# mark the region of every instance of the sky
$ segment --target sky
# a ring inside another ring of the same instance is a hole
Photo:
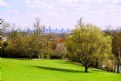
[[[74,28],[80,18],[81,17],[84,23],[90,23],[98,26],[103,29],[104,29],[109,25],[111,25],[113,27],[121,26],[121,0],[0,0],[0,18],[1,18],[8,22],[12,24],[16,24],[17,27],[26,29],[27,28],[32,27],[33,23],[34,21],[35,23],[35,18],[39,17],[41,21],[41,24],[47,27],[50,26],[53,28],[67,28],[71,29]]]

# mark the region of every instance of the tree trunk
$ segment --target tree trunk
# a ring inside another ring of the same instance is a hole
[[[120,48],[119,50],[119,56],[117,60],[117,73],[120,73]]]
[[[38,55],[39,60],[40,59],[40,55]]]
[[[98,59],[96,59],[96,63],[95,68],[99,68],[99,64]]]
[[[119,64],[117,64],[117,73],[121,72],[119,70]]]
[[[31,55],[29,57],[31,60]]]
[[[117,60],[117,73],[120,73],[119,69],[120,63],[119,65],[119,60]]]
[[[88,70],[88,67],[85,67],[85,71],[87,74]]]

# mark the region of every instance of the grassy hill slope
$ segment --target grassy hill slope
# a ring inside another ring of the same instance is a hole
[[[8,59],[2,58],[1,61],[1,71],[2,73],[0,77],[2,81],[121,81],[121,74],[117,74],[103,71],[99,70],[95,70],[89,69],[89,73],[84,73],[84,67],[74,64],[70,62],[67,62],[63,60],[22,60],[12,59]]]

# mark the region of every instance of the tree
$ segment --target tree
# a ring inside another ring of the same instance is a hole
[[[112,36],[113,40],[112,38],[112,52],[115,58],[114,59],[116,64],[114,65],[116,65],[117,73],[120,73],[119,68],[121,64],[121,27],[117,28],[119,29],[113,29],[107,28],[109,29],[105,30],[105,33],[111,36]]]
[[[3,19],[0,19],[0,26],[1,24],[0,29],[0,34],[4,35],[4,34],[8,27],[10,27],[10,24]]]
[[[103,32],[96,26],[94,26],[90,24],[84,25],[85,24],[81,25],[80,24],[76,26],[78,26],[78,27],[74,29],[71,35],[67,38],[67,42],[66,43],[67,49],[69,53],[69,57],[73,60],[81,63],[85,68],[85,72],[88,72],[88,68],[97,63],[98,60],[98,63],[101,59],[107,56],[109,56],[110,53],[111,55],[111,37],[107,35]]]
[[[45,51],[45,55],[44,53],[45,57],[47,57],[48,59],[48,57],[52,58],[54,51],[56,48],[56,44],[57,44],[55,40],[56,39],[56,35],[53,33],[49,33],[45,35],[44,38],[44,49],[43,50]]]
[[[121,73],[120,72],[119,68],[120,70],[119,66],[120,68],[121,55],[121,29],[120,31],[116,31],[113,36],[113,45],[112,43],[113,49],[113,53],[116,58],[117,68],[117,73]]]
[[[36,18],[36,22],[34,23],[33,24],[35,32],[35,33],[41,35],[39,34],[43,33],[43,31],[44,27],[41,25],[40,20],[39,18]]]
[[[22,45],[20,44],[20,40],[18,38],[19,38],[20,33],[15,30],[13,30],[8,34],[8,37],[6,42],[8,43],[7,47],[3,51],[4,51],[4,53],[3,56],[14,57],[16,56],[16,53],[19,53],[17,52],[18,50],[17,48],[21,47],[19,45]],[[19,42],[18,44],[17,42]],[[18,45],[19,44],[19,45]],[[20,50],[20,49],[19,50]]]
[[[65,43],[57,43],[56,49],[54,51],[54,55],[58,57],[63,58],[65,57],[66,53],[67,52],[65,47],[64,44]]]
[[[8,27],[10,27],[10,24],[5,21],[4,19],[0,19],[0,44],[1,56],[3,55],[3,51],[7,46],[6,47],[7,43],[7,42],[4,41],[5,35],[5,33]]]
[[[42,38],[43,34],[42,33],[42,27],[40,23],[40,21],[37,17],[35,24],[34,22],[34,32],[30,32],[20,31],[14,29],[15,26],[13,26],[13,30],[12,31],[8,33],[8,36],[7,43],[6,43],[3,45],[7,48],[4,48],[4,53],[6,53],[2,56],[6,56],[5,55],[9,57],[29,57],[31,60],[32,56],[36,56],[39,55],[40,51],[42,48],[43,41]]]

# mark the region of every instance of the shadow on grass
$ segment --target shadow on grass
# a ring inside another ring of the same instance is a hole
[[[77,73],[86,73],[84,71],[74,70],[68,69],[56,68],[52,67],[40,66],[31,66],[29,67],[33,67],[45,70],[57,71],[64,72]]]
[[[63,62],[58,62],[56,63],[63,64],[72,64],[78,66],[82,66],[81,63],[74,62],[70,61],[67,61]]]

